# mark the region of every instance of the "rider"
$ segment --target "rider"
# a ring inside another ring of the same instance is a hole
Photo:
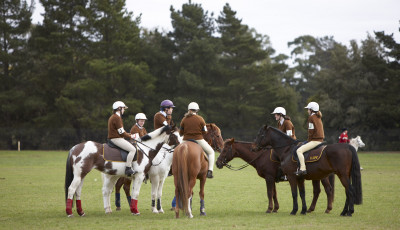
[[[324,138],[324,130],[321,118],[322,118],[322,114],[319,110],[319,105],[315,102],[311,102],[304,108],[308,109],[309,118],[308,119],[308,142],[297,149],[297,153],[300,163],[300,170],[297,171],[296,174],[298,176],[307,174],[305,164],[303,153],[304,152],[308,151],[320,144],[321,144]]]
[[[282,107],[276,107],[272,113],[270,114],[274,114],[277,122],[278,129],[294,139],[296,139],[294,126],[291,121],[289,116],[286,116],[286,110]]]
[[[279,130],[286,134],[294,139],[296,139],[294,126],[290,120],[290,116],[286,116],[286,112],[285,108],[281,107],[276,107],[272,113],[270,114],[274,114],[275,118],[277,122],[277,126]],[[280,181],[287,181],[287,177],[283,173],[281,168],[279,166],[279,171],[278,171],[276,180],[279,182]]]
[[[136,153],[136,149],[131,143],[123,138],[134,139],[138,139],[138,136],[135,134],[130,134],[125,131],[123,127],[122,116],[124,112],[128,107],[121,101],[116,101],[113,105],[113,113],[110,117],[108,121],[108,138],[112,143],[121,148],[129,152],[126,163],[125,173],[127,176],[131,176],[137,173],[136,171],[132,169],[132,162],[134,157]]]
[[[136,123],[137,124],[133,125],[130,131],[131,134],[136,134],[140,136],[138,137],[141,137],[147,134],[147,130],[144,127],[145,122],[147,119],[146,115],[143,113],[137,113],[135,117]]]
[[[160,111],[155,114],[154,117],[154,130],[164,126],[170,125],[171,126],[174,124],[172,120],[172,116],[173,108],[175,107],[172,101],[167,99],[168,100],[163,100],[160,105]]]
[[[207,132],[206,123],[203,118],[196,113],[199,111],[199,105],[195,102],[191,102],[188,106],[188,111],[185,115],[180,124],[180,136],[184,135],[183,140],[186,141],[190,139],[196,140],[197,142],[208,155],[209,161],[209,168],[207,174],[207,178],[213,178],[213,169],[215,154],[211,146],[204,140],[203,135]]]
[[[339,143],[349,143],[350,141],[348,137],[348,132],[347,128],[343,128],[342,131],[341,135],[339,137]]]

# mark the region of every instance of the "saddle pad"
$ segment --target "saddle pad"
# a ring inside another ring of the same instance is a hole
[[[108,144],[103,144],[103,159],[106,161],[124,162],[126,162],[126,158],[128,154],[127,152],[119,149],[110,147]],[[124,151],[125,153],[125,159],[122,159],[122,155]]]
[[[304,158],[305,162],[314,162],[318,161],[321,157],[324,149],[325,149],[327,145],[323,145],[315,149],[311,150],[304,153]],[[293,162],[297,162],[298,159],[295,159],[294,155],[292,155],[292,160]]]

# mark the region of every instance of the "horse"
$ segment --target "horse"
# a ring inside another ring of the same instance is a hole
[[[75,145],[69,152],[66,165],[65,187],[66,205],[66,212],[68,217],[73,216],[72,211],[73,200],[75,195],[76,201],[76,207],[77,211],[80,216],[85,216],[81,202],[81,192],[85,176],[94,168],[103,173],[103,185],[102,190],[105,213],[111,213],[110,198],[113,188],[118,178],[125,175],[125,161],[111,161],[104,159],[104,152],[105,144],[97,143],[92,141],[88,141]],[[168,143],[172,135],[170,126],[165,126],[154,131],[142,137],[142,142],[138,142],[137,146],[139,150],[137,153],[137,161],[131,164],[137,172],[134,176],[134,182],[132,187],[133,195],[130,208],[133,215],[141,215],[137,207],[139,193],[141,185],[145,176],[144,171],[147,164],[149,163],[148,154],[152,151],[158,152],[161,147],[164,143]],[[180,135],[174,132],[174,136]]]
[[[163,186],[160,184],[158,188],[153,186],[153,181],[152,176],[163,175],[166,170],[167,172],[167,176],[171,167],[172,161],[172,153],[164,153],[166,156],[165,163],[153,170],[152,169],[154,166],[150,168],[149,174],[150,180],[152,184],[152,192],[151,190],[152,198],[152,212],[155,213],[164,213],[164,212],[161,206],[161,200],[159,206],[157,203],[157,210],[155,207],[155,198],[159,199],[161,199],[162,189]],[[214,123],[208,123],[206,125],[208,132],[202,136],[210,145],[214,150],[220,152],[223,146],[223,141],[220,128]],[[115,186],[115,203],[117,211],[121,210],[120,197],[120,190],[122,186],[126,195],[130,207],[131,198],[130,193],[131,178],[122,177],[118,179],[118,180]],[[165,178],[159,177],[159,183],[164,183]],[[153,175],[153,171],[158,172]]]
[[[275,179],[277,176],[280,162],[274,150],[270,148],[265,148],[256,152],[252,150],[254,143],[251,142],[235,141],[233,137],[232,139],[227,139],[224,144],[223,149],[216,162],[216,166],[221,169],[225,166],[233,170],[237,171],[251,165],[256,169],[259,176],[265,179],[267,188],[267,194],[269,202],[266,213],[277,212],[279,208],[275,183]],[[334,179],[334,175],[332,174],[331,178],[327,177],[321,180],[321,181],[324,186],[327,197],[327,208],[325,213],[329,213],[332,208],[333,196],[333,190],[329,181],[329,179]],[[313,201],[308,211],[306,212],[310,212],[314,211],[319,194],[321,190],[319,180],[313,181],[313,188],[314,192]],[[232,169],[232,166],[228,165],[229,162],[236,157],[240,158],[246,162],[247,164],[236,169]]]
[[[302,202],[302,209],[301,214],[306,214],[307,208],[305,197],[304,180],[321,180],[326,177],[331,173],[335,173],[339,178],[342,184],[345,188],[346,200],[341,216],[351,216],[354,212],[354,204],[362,204],[362,193],[361,180],[360,165],[356,151],[351,145],[338,143],[325,146],[319,148],[318,151],[321,152],[319,160],[310,163],[306,163],[307,167],[307,174],[300,177],[296,177],[295,173],[297,169],[297,163],[292,160],[292,157],[297,141],[288,136],[275,128],[265,125],[258,132],[255,142],[257,149],[267,146],[271,146],[275,151],[281,163],[282,169],[287,176],[291,187],[293,202],[293,208],[290,214],[294,215],[298,212],[297,193],[297,186],[299,189]]]

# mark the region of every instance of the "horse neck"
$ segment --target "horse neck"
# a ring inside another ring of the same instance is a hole
[[[147,145],[149,147],[154,149],[156,148],[158,144],[163,143],[165,143],[166,138],[167,134],[165,133],[163,133],[159,135],[148,140],[143,142],[143,144]]]
[[[241,143],[235,142],[234,147],[236,151],[239,154],[234,155],[235,158],[236,156],[248,163],[255,159],[257,157],[256,153],[252,151],[252,144],[250,143]]]

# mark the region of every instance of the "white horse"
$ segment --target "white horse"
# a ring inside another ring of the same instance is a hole
[[[102,144],[90,141],[75,145],[70,151],[67,159],[65,185],[66,203],[66,212],[68,217],[72,216],[72,207],[74,195],[76,200],[76,208],[79,215],[84,216],[85,214],[82,209],[81,200],[81,193],[84,177],[94,168],[104,173],[103,184],[102,190],[105,213],[111,213],[110,196],[116,182],[121,176],[125,176],[125,162],[108,161],[104,159],[103,154],[104,149]],[[158,152],[162,145],[168,142],[171,137],[177,138],[175,133],[171,135],[170,127],[166,126],[158,129],[142,137],[142,143],[138,141],[138,147],[141,151],[137,152],[137,161],[133,162],[132,166],[138,172],[133,176],[132,193],[132,199],[130,208],[133,215],[140,215],[137,206],[140,189],[142,183],[145,176],[144,172],[146,166],[149,162],[148,156],[153,152]]]
[[[152,213],[164,213],[164,210],[162,208],[161,201],[163,185],[166,178],[171,167],[173,156],[173,149],[170,148],[174,148],[182,142],[182,137],[180,137],[178,130],[177,132],[178,139],[177,143],[171,146],[172,143],[164,144],[157,155],[152,161],[152,166],[148,172],[149,176],[152,186],[151,194],[152,200]],[[156,199],[157,201],[157,207],[156,204]]]
[[[365,147],[365,145],[363,141],[362,141],[360,136],[355,137],[357,138],[351,138],[349,144],[353,146],[356,150],[357,152],[358,150],[358,148],[361,147]],[[360,165],[360,169],[363,170],[363,169]]]

